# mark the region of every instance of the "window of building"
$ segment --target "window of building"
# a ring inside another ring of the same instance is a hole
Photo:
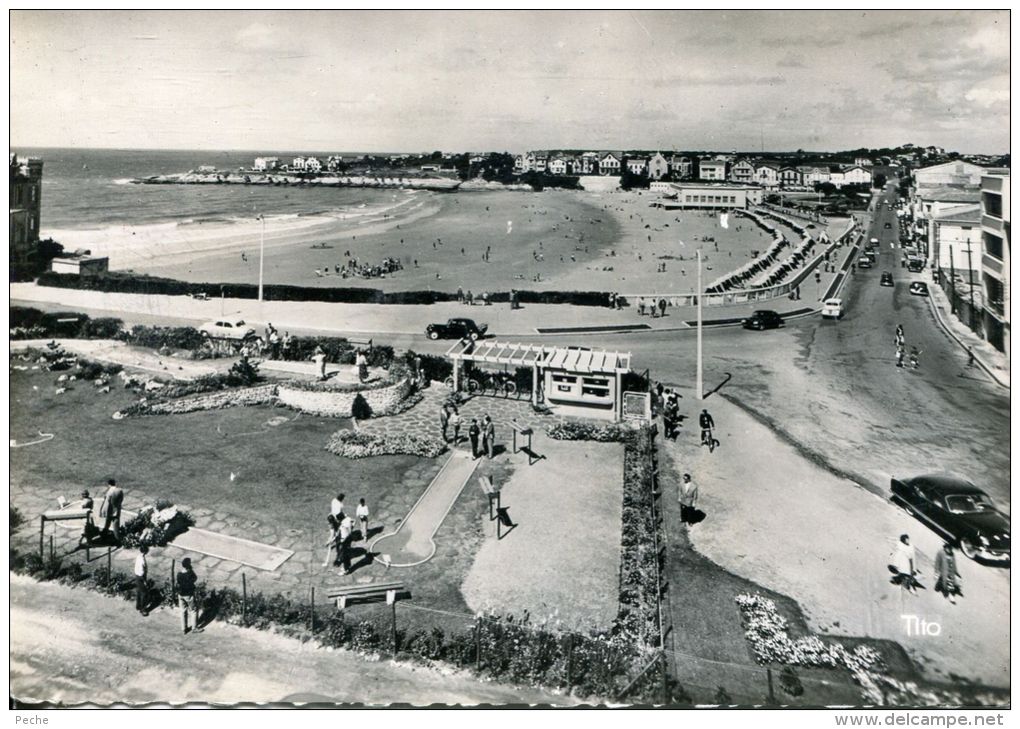
[[[1002,196],[994,193],[982,192],[982,205],[985,214],[999,218],[1002,217]]]
[[[999,260],[1003,260],[1003,244],[1002,239],[983,230],[982,236],[982,240],[985,252]]]

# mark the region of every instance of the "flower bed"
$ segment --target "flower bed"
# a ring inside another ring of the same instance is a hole
[[[407,379],[396,382],[385,382],[377,386],[361,386],[354,389],[334,386],[334,389],[328,389],[324,386],[314,387],[305,383],[289,382],[280,384],[277,388],[277,397],[279,402],[302,412],[327,417],[352,417],[355,400],[360,396],[368,405],[370,414],[374,416],[390,415],[401,411],[404,401],[413,393],[413,387]]]
[[[171,503],[160,499],[153,505],[145,507],[134,517],[125,523],[122,529],[122,546],[129,548],[136,548],[140,546],[155,547],[165,546],[177,536],[195,523],[193,518],[186,512],[179,510]]]
[[[326,449],[335,455],[353,459],[385,455],[412,455],[433,458],[447,450],[447,445],[439,436],[387,433],[368,433],[363,431],[341,430],[329,438]]]
[[[869,646],[859,646],[851,650],[840,643],[823,641],[815,635],[793,640],[789,635],[787,621],[779,613],[774,601],[761,595],[744,593],[735,598],[740,609],[746,637],[752,648],[756,659],[761,664],[778,663],[797,666],[834,668],[843,667],[849,670],[853,678],[864,690],[868,699],[881,703],[881,694],[875,695],[877,674],[884,669],[884,662],[879,652]]]
[[[551,426],[547,430],[548,437],[558,440],[584,440],[602,442],[623,442],[632,431],[629,427],[618,424],[597,424],[571,421]]]

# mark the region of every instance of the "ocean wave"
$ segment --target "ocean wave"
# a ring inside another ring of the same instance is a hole
[[[119,179],[114,179],[112,184],[119,185],[126,185],[134,183],[134,178],[121,178]]]

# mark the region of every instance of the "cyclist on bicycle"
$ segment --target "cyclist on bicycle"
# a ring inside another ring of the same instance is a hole
[[[714,428],[714,421],[712,417],[706,409],[703,409],[699,417],[699,422],[701,429],[701,436],[702,444],[711,443],[713,439],[712,429]]]

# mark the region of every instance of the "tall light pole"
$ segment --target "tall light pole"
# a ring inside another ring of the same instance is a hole
[[[259,281],[258,288],[258,301],[263,302],[263,284],[264,262],[264,248],[265,226],[265,219],[263,214],[260,214],[257,218],[262,224],[260,239]]]
[[[970,307],[969,318],[969,325],[972,330],[974,329],[974,321],[975,315],[974,302],[974,298],[973,294],[974,290],[973,271],[971,255],[971,241],[969,236],[966,238],[968,262],[969,292],[969,303]]]
[[[702,289],[701,252],[700,247],[697,252],[697,354],[696,377],[696,394],[699,401],[703,399],[703,373],[702,350],[702,305],[703,293]]]

